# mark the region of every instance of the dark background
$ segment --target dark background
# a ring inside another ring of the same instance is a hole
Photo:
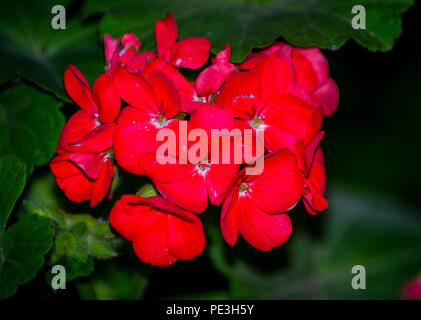
[[[391,52],[371,52],[350,40],[338,51],[324,51],[330,65],[330,74],[340,88],[340,101],[338,111],[324,122],[325,136],[322,142],[326,157],[329,209],[317,216],[308,216],[300,205],[290,213],[294,228],[292,237],[286,244],[268,253],[257,251],[241,239],[234,249],[220,241],[221,236],[218,229],[219,209],[212,208],[203,215],[208,241],[207,251],[194,260],[186,262],[180,261],[168,268],[154,268],[144,265],[136,258],[127,242],[123,245],[121,257],[111,262],[97,262],[92,278],[83,278],[67,284],[67,289],[54,293],[44,279],[49,267],[44,267],[35,279],[19,288],[13,299],[30,298],[51,299],[78,298],[97,298],[92,281],[117,281],[120,286],[125,282],[113,279],[122,269],[138,274],[143,285],[137,296],[147,299],[166,298],[380,298],[399,298],[401,289],[405,282],[421,271],[421,257],[405,250],[409,248],[420,249],[420,228],[417,235],[411,233],[421,218],[419,202],[419,167],[421,160],[420,95],[421,91],[420,32],[421,6],[419,2],[402,15],[404,31]],[[351,267],[375,256],[377,261],[367,260],[367,290],[363,294],[350,289]],[[95,208],[95,215],[103,217],[109,202]],[[37,174],[40,179],[51,176],[46,167]],[[140,177],[122,177],[140,186]],[[62,111],[72,114],[76,106],[66,105]],[[347,273],[337,278],[331,276],[333,270]],[[70,212],[73,207],[67,200],[61,199]],[[111,292],[110,297],[125,298]],[[229,270],[220,265],[222,259]],[[130,279],[123,284],[130,288]],[[80,211],[80,204],[75,210]]]

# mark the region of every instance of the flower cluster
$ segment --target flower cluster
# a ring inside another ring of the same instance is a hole
[[[296,48],[284,43],[276,42],[266,49],[251,54],[239,65],[230,62],[230,47],[227,46],[209,61],[210,40],[203,38],[187,38],[179,40],[175,20],[169,12],[166,18],[155,24],[156,51],[140,51],[141,43],[135,35],[127,33],[119,40],[105,34],[106,72],[98,77],[92,88],[82,74],[71,64],[64,74],[64,83],[69,96],[81,108],[68,121],[62,131],[57,149],[57,155],[50,164],[59,186],[69,199],[78,202],[89,200],[92,208],[108,194],[111,198],[117,165],[130,173],[149,176],[155,186],[151,194],[125,195],[116,202],[110,214],[110,224],[124,237],[131,242],[138,257],[143,261],[152,265],[167,266],[179,260],[190,260],[201,253],[205,245],[205,238],[200,216],[210,204],[222,207],[220,221],[222,234],[227,243],[234,246],[240,233],[246,241],[259,250],[267,251],[280,245],[288,239],[293,229],[288,213],[302,199],[308,213],[313,214],[328,208],[325,197],[326,177],[323,153],[319,144],[324,134],[321,128],[323,117],[334,114],[338,103],[338,89],[328,74],[328,63],[318,48]],[[209,139],[207,151],[197,156],[199,160],[193,161],[187,156],[196,147],[190,138],[198,127],[212,137],[214,129],[225,129],[229,136],[235,138],[233,132],[248,130],[256,138],[247,149],[243,140],[230,139],[230,144],[213,146]],[[243,151],[239,162],[212,161],[210,155],[224,148],[233,149],[239,143]],[[163,140],[159,133],[164,129],[173,130],[177,149],[162,151]],[[257,158],[263,158],[264,168],[260,174],[248,175],[246,170],[255,164]],[[255,150],[260,142],[263,148],[263,154],[255,154],[254,163],[247,160],[246,150]],[[183,73],[185,69],[197,69],[195,81],[188,80]],[[180,133],[185,129],[190,139],[185,139]],[[175,161],[159,161],[161,157]]]

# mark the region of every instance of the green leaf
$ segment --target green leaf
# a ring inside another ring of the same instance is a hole
[[[69,256],[74,254],[77,248],[77,241],[73,235],[69,232],[65,231],[58,236],[57,237],[55,241],[55,251],[57,255],[69,255]]]
[[[87,257],[86,260],[82,260],[72,257],[65,256],[61,256],[51,264],[57,265],[61,265],[65,267],[66,273],[66,282],[74,280],[81,277],[87,277],[93,272],[94,268],[94,262],[92,257]],[[50,272],[46,274],[47,283],[51,283],[52,279],[55,275]]]
[[[24,83],[20,83],[0,91],[0,155],[14,154],[18,156],[29,165],[44,165],[50,160],[55,151],[61,130],[64,124],[64,118],[59,109],[61,102],[46,93],[37,90],[33,87]]]
[[[55,222],[57,224],[63,226],[65,225],[65,222],[63,214],[51,206],[44,204],[38,203],[34,201],[28,201],[24,200],[23,203],[28,213],[33,214],[37,214],[44,217],[48,218]]]
[[[0,157],[0,237],[3,232],[11,212],[14,206],[16,201],[22,192],[24,188],[26,180],[26,166],[17,157],[11,156]]]
[[[104,60],[103,52],[98,42],[96,26],[83,26],[69,15],[69,0],[45,0],[39,1],[23,0],[19,1],[7,0],[2,2],[2,9],[0,13],[0,69],[0,83],[7,81],[17,75],[34,82],[43,88],[54,93],[58,97],[66,101],[70,101],[64,90],[63,81],[63,74],[69,64],[74,64],[86,76],[89,81],[93,81],[103,70]],[[52,18],[56,15],[51,13],[53,5],[64,5],[66,9],[66,29],[54,30],[51,25]]]
[[[37,214],[49,218],[55,222],[56,236],[54,249],[51,256],[50,264],[62,264],[66,269],[66,277],[68,281],[84,276],[88,276],[94,269],[94,262],[93,258],[100,259],[108,259],[117,256],[116,249],[120,242],[111,231],[108,222],[93,217],[87,214],[70,214],[51,206],[34,202],[24,201],[24,205],[28,212]],[[47,274],[47,281],[51,281],[52,275]]]
[[[87,244],[90,255],[98,259],[105,259],[115,257],[117,256],[117,254],[109,245],[93,236],[88,236],[87,239]]]
[[[156,189],[155,189],[154,185],[150,184],[145,184],[140,188],[136,194],[136,195],[140,197],[147,198],[155,196],[158,194]]]
[[[421,269],[421,252],[418,247],[421,242],[421,213],[397,200],[378,196],[369,196],[338,188],[334,192],[329,194],[329,209],[323,214],[328,221],[323,239],[319,242],[294,231],[290,239],[283,246],[290,252],[291,262],[287,267],[267,273],[258,270],[253,262],[239,259],[233,262],[228,261],[220,234],[213,235],[210,250],[210,256],[216,268],[229,279],[231,297],[240,299],[398,299],[403,285],[410,279],[417,275]],[[354,290],[351,285],[352,278],[356,275],[350,272],[355,265],[363,265],[366,270],[366,290]],[[268,254],[276,254],[278,248]],[[295,214],[305,214],[303,211]]]
[[[54,232],[50,225],[50,220],[36,215],[28,215],[23,218],[6,230],[4,234],[0,239],[0,299],[6,298],[14,294],[18,286],[27,282],[33,278],[40,269],[44,263],[44,254],[50,249]]]
[[[144,49],[151,49],[154,45],[154,23],[159,19],[164,19],[167,11],[173,12],[177,22],[180,38],[191,36],[200,36],[210,38],[214,54],[223,49],[225,44],[230,44],[232,51],[232,61],[241,62],[251,51],[255,47],[265,47],[281,36],[291,44],[301,46],[317,46],[321,48],[338,49],[349,39],[353,39],[363,46],[373,51],[378,50],[386,51],[392,48],[395,40],[401,33],[400,15],[412,4],[414,0],[393,0],[371,1],[345,0],[310,0],[294,1],[288,0],[266,1],[215,0],[217,1],[198,0],[194,1],[174,0],[139,1],[135,0],[123,1],[119,0],[95,1],[91,0],[86,2],[83,13],[87,16],[96,13],[106,13],[100,24],[100,36],[106,33],[119,37],[126,32],[132,32],[139,36]],[[363,5],[366,9],[366,30],[354,30],[351,25],[351,21],[354,16],[351,11],[354,5]]]

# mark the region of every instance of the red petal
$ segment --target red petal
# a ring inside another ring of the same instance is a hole
[[[125,65],[127,65],[136,55],[136,54],[135,50],[129,48],[125,50],[124,51],[123,55],[122,53],[120,59],[122,64]]]
[[[118,50],[119,42],[117,39],[115,39],[109,35],[108,34],[104,34],[104,42],[105,52],[106,62],[109,63],[111,62],[114,52]]]
[[[255,114],[254,108],[258,100],[259,80],[256,74],[249,72],[239,72],[230,77],[221,90],[216,99],[218,105],[231,111],[234,117],[247,120],[251,120]]]
[[[202,175],[196,170],[188,177],[174,183],[169,183],[167,184],[154,181],[156,188],[169,200],[179,206],[189,211],[197,213],[202,213],[206,209],[208,202],[206,184]]]
[[[137,36],[132,33],[127,33],[122,36],[121,41],[122,45],[127,48],[132,47],[139,51],[141,44],[137,37]]]
[[[189,222],[169,214],[168,219],[169,224],[168,249],[170,254],[182,260],[190,260],[199,255],[203,250],[205,246],[205,238],[202,224],[198,216],[192,215],[194,218],[194,222]]]
[[[260,175],[254,176],[246,176],[244,181],[248,184],[251,191],[247,192],[246,196],[250,197],[256,204],[259,208],[267,213],[274,214],[285,212],[292,209],[300,199],[303,193],[304,185],[303,175],[297,166],[296,158],[287,150],[282,150],[276,153],[266,156],[264,160],[264,170]]]
[[[119,69],[121,64],[121,60],[119,55],[117,51],[114,51],[114,54],[112,55],[111,62],[105,74],[108,76],[113,77],[115,72]]]
[[[72,141],[70,145],[73,146],[75,151],[82,151],[87,152],[91,151],[96,152],[102,152],[112,148],[113,138],[116,128],[116,123],[110,123],[108,124],[103,124],[98,126],[92,131],[84,137],[79,140]]]
[[[164,115],[166,119],[176,116],[180,111],[179,107],[180,105],[180,98],[174,85],[161,71],[155,70],[152,74],[150,81],[156,96],[159,101],[159,106],[160,110]]]
[[[327,78],[325,82],[318,88],[312,93],[312,97],[321,103],[323,108],[323,115],[328,117],[335,113],[337,109],[338,105],[339,97],[339,91],[335,83],[331,78]]]
[[[121,68],[115,72],[114,77],[115,83],[120,96],[120,97],[130,105],[146,113],[154,113],[159,112],[155,102],[155,97],[152,89],[149,84],[145,81],[143,77],[136,75],[130,74],[125,68]]]
[[[177,182],[181,180],[189,179],[194,173],[195,165],[188,163],[161,164],[157,159],[162,156],[154,153],[150,153],[141,157],[139,161],[139,166],[143,171],[147,175],[156,182],[165,183],[173,183]],[[174,162],[179,160],[174,158]]]
[[[68,150],[70,151],[75,148],[70,145],[74,142],[78,141],[87,135],[97,127],[98,123],[95,118],[83,110],[79,110],[69,118],[62,130],[58,144],[58,148]]]
[[[261,114],[263,116],[265,124],[276,128],[282,131],[293,135],[301,141],[306,143],[309,142],[320,129],[321,125],[321,118],[318,110],[309,105],[302,100],[290,94],[279,94],[271,99],[271,100],[264,108]]]
[[[244,208],[248,208],[239,215],[239,226],[240,232],[246,241],[256,248],[263,251],[268,251],[283,244],[288,239],[292,232],[292,226],[291,221],[287,214],[278,214],[274,215],[268,214],[259,209],[251,200],[245,200]]]
[[[153,217],[143,224],[133,241],[133,247],[136,254],[143,262],[158,266],[167,266],[174,263],[178,260],[168,252],[168,219],[166,215],[160,214],[155,212]]]
[[[115,229],[125,238],[130,241],[132,241],[137,233],[141,232],[140,228],[145,219],[152,218],[153,216],[153,212],[151,212],[150,207],[145,205],[138,205],[139,197],[132,195],[123,195],[120,200],[116,202],[110,213],[109,220],[110,218],[110,225]]]
[[[149,61],[153,61],[156,57],[155,53],[153,52],[141,52],[133,57],[130,62],[126,65],[127,70],[132,73],[136,73],[136,74],[143,70],[149,62]]]
[[[237,241],[238,237],[239,229],[238,222],[239,216],[243,211],[241,202],[238,202],[238,187],[237,191],[234,195],[234,191],[231,191],[224,201],[221,212],[220,225],[222,234],[225,240],[229,245],[234,246]]]
[[[202,102],[199,101],[193,86],[183,75],[170,64],[165,61],[161,59],[156,59],[147,65],[141,73],[147,80],[149,80],[154,70],[160,70],[172,81],[176,88],[181,99],[181,110],[188,113],[197,108]]]
[[[171,58],[170,63],[177,67],[181,67],[185,68],[196,69],[202,67],[207,61],[209,56],[210,42],[207,38],[197,38],[189,37],[181,40],[174,45],[171,49]]]
[[[114,173],[114,169],[110,159],[108,159],[102,164],[101,171],[98,178],[94,183],[92,190],[90,205],[91,208],[103,200],[107,193],[111,185]]]
[[[88,179],[82,172],[82,171],[73,164],[68,159],[69,154],[65,152],[65,154],[57,156],[51,161],[50,166],[51,169],[56,178],[57,183],[60,189],[64,190],[66,197],[73,201],[77,202],[81,202],[90,199],[93,182]]]
[[[230,111],[219,107],[215,104],[206,103],[202,103],[199,108],[192,113],[190,121],[193,127],[200,128],[206,131],[209,137],[211,137],[211,130],[214,129],[220,130],[223,129],[231,130],[234,126],[234,119]]]
[[[307,176],[310,170],[315,153],[317,147],[319,146],[320,142],[324,135],[324,131],[321,131],[313,138],[309,144],[305,147],[303,157],[304,157],[305,167],[305,176]]]
[[[265,56],[258,60],[258,61],[251,71],[256,72],[259,78],[260,84],[260,97],[264,103],[270,103],[273,97],[288,90],[290,90],[295,87],[295,78],[293,67],[290,59],[284,59],[267,57]]]
[[[207,189],[209,196],[210,202],[214,205],[220,205],[231,188],[238,172],[239,166],[238,164],[214,164],[216,165],[211,165],[209,169],[206,173],[206,177]]]
[[[324,163],[324,159],[323,152],[320,146],[316,151],[314,158],[308,177],[305,179],[306,191],[304,194],[304,198],[307,210],[310,214],[314,214],[318,211],[322,211],[326,209],[328,205],[327,201],[323,196],[325,192],[326,188],[326,171]]]
[[[152,125],[150,116],[132,107],[125,107],[122,111],[117,121],[118,126],[114,138],[113,148],[117,163],[127,171],[137,174],[143,174],[143,170],[138,166],[139,159],[145,154],[156,151],[157,146],[156,135],[156,127]]]
[[[95,98],[98,103],[99,111],[99,121],[105,123],[114,121],[118,114],[120,110],[120,106],[121,104],[119,95],[112,79],[112,78],[104,74],[101,74],[94,83],[93,90]]]
[[[260,58],[264,56],[277,57],[279,52],[281,48],[282,48],[287,45],[286,44],[279,42],[274,42],[272,45],[265,49],[258,52],[254,52],[250,54],[240,66],[240,69],[244,70],[248,70],[252,69],[257,62],[259,58]]]
[[[87,177],[92,180],[96,180],[99,176],[104,158],[104,154],[94,153],[85,153],[73,152],[69,154],[68,159],[86,174]]]
[[[329,69],[328,63],[326,59],[322,53],[319,48],[313,47],[315,48],[294,48],[293,59],[296,71],[297,80],[298,84],[299,84],[305,88],[311,93],[314,89],[314,88],[320,86],[326,79],[328,75]]]
[[[194,222],[195,215],[178,207],[174,204],[170,202],[162,196],[153,196],[145,198],[138,196],[138,204],[146,204],[158,211],[165,213],[172,214],[186,221]]]
[[[230,62],[230,46],[225,46],[227,47],[216,55],[216,63],[209,67],[203,70],[198,76],[195,83],[196,91],[199,96],[206,96],[215,94],[219,89],[225,81],[235,70],[235,65]]]
[[[94,102],[92,97],[91,90],[90,86],[86,79],[80,71],[73,65],[69,65],[68,69],[66,69],[64,76],[64,82],[65,88],[71,99],[80,107],[84,110],[91,114],[96,115],[98,111],[97,107]]]
[[[162,20],[157,21],[155,25],[155,35],[157,47],[157,51],[158,57],[167,60],[169,59],[170,49],[176,42],[178,36],[177,31],[177,27],[174,18],[169,11],[166,18]]]

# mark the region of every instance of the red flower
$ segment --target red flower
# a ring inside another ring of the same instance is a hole
[[[286,212],[292,209],[302,196],[304,185],[302,172],[298,169],[295,157],[287,150],[282,150],[265,157],[264,170],[262,174],[254,176],[246,176],[244,168],[239,174],[232,190],[226,198],[222,207],[220,224],[223,236],[227,243],[234,247],[240,232],[246,241],[259,250],[268,251],[280,245],[286,241],[292,232],[291,222]]]
[[[57,183],[60,188],[64,190],[66,196],[71,200],[77,202],[81,202],[86,200],[90,200],[90,206],[93,207],[105,197],[110,187],[114,173],[114,169],[109,154],[105,153],[88,153],[68,152],[59,150],[57,156],[50,162],[50,167],[56,178]]]
[[[417,277],[408,282],[404,287],[402,291],[401,295],[403,299],[414,300],[421,300],[421,275]]]
[[[275,42],[268,48],[257,53],[253,53],[247,57],[246,61],[241,64],[241,69],[251,69],[257,62],[261,56],[265,56],[278,57],[282,55],[283,50],[287,47],[292,48],[292,58],[296,75],[297,84],[303,88],[309,93],[316,104],[321,104],[324,116],[330,116],[337,110],[339,95],[338,89],[334,81],[328,76],[329,70],[328,62],[319,49],[315,47],[311,48],[304,48],[292,47],[284,43],[279,42]]]
[[[199,68],[205,64],[208,59],[210,46],[210,42],[207,38],[193,37],[188,37],[177,42],[178,33],[176,24],[174,18],[171,13],[168,12],[165,19],[157,21],[155,27],[155,35],[157,47],[157,53],[158,57],[167,61],[176,67],[179,67],[195,69]]]
[[[215,58],[215,63],[203,70],[198,76],[195,83],[189,82],[185,77],[170,64],[159,58],[149,64],[141,73],[146,79],[149,79],[154,70],[160,70],[173,82],[179,93],[181,100],[181,110],[184,112],[189,113],[195,110],[204,103],[210,103],[214,94],[218,91],[225,81],[235,70],[234,64],[230,63],[230,49],[228,45],[226,48],[217,54]]]
[[[139,160],[142,155],[151,152],[155,152],[161,142],[156,142],[156,134],[158,129],[172,126],[178,120],[170,120],[179,113],[179,96],[171,81],[159,71],[155,70],[148,83],[143,77],[131,74],[121,67],[114,75],[116,85],[122,99],[131,105],[123,109],[117,121],[118,128],[114,137],[114,151],[116,159],[119,165],[125,169],[133,173],[142,174],[143,172],[138,165]]]
[[[226,45],[224,50],[220,51],[216,56],[213,64],[209,67],[203,70],[198,76],[195,83],[195,89],[197,96],[202,97],[208,97],[214,95],[219,89],[228,77],[236,70],[235,65],[230,62],[230,46]]]
[[[199,162],[192,162],[191,159],[187,159],[187,155],[193,143],[187,141],[183,142],[179,135],[179,130],[174,130],[176,137],[178,150],[183,149],[187,153],[184,155],[179,153],[175,154],[148,154],[141,158],[139,163],[144,172],[152,179],[156,187],[164,196],[177,205],[195,213],[201,213],[206,209],[209,197],[211,203],[215,205],[220,205],[230,188],[239,166],[232,161],[228,164],[222,164],[222,153],[216,162],[208,153],[201,155]],[[232,129],[234,125],[234,120],[228,111],[218,108],[216,105],[204,104],[198,110],[196,114],[192,116],[191,122],[183,121],[187,128],[187,137],[194,128],[202,128],[209,133],[212,128],[218,129],[221,128]],[[159,163],[158,158],[165,155],[174,160],[165,164]]]
[[[61,133],[58,145],[58,149],[81,152],[101,152],[109,149],[112,145],[112,138],[116,127],[114,121],[120,110],[120,98],[111,77],[101,74],[97,79],[92,90],[85,78],[75,66],[71,65],[65,72],[64,79],[65,89],[74,102],[82,108],[71,117],[66,124]]]
[[[319,110],[310,105],[311,99],[303,90],[295,86],[294,73],[290,59],[280,59],[268,57],[261,57],[250,71],[242,71],[231,76],[222,88],[216,99],[218,105],[230,110],[236,118],[243,119],[243,128],[252,128],[257,131],[262,130],[264,134],[265,146],[269,152],[288,147],[292,152],[297,153],[297,148],[308,143],[320,129],[322,118]]]
[[[104,35],[105,50],[107,74],[115,72],[114,66],[124,65],[128,71],[132,73],[138,73],[146,66],[148,62],[153,60],[156,58],[156,54],[151,51],[139,52],[141,44],[137,37],[131,33],[126,33],[121,38],[122,47],[119,49],[119,41],[107,34]]]
[[[159,196],[147,198],[138,197],[133,195],[124,195],[121,200],[117,201],[110,214],[110,224],[114,228],[128,240],[133,242],[133,247],[136,254],[143,262],[159,266],[167,266],[175,263],[178,259],[183,260],[191,260],[203,251],[205,244],[205,238],[201,221],[197,216],[177,207],[165,199]]]

